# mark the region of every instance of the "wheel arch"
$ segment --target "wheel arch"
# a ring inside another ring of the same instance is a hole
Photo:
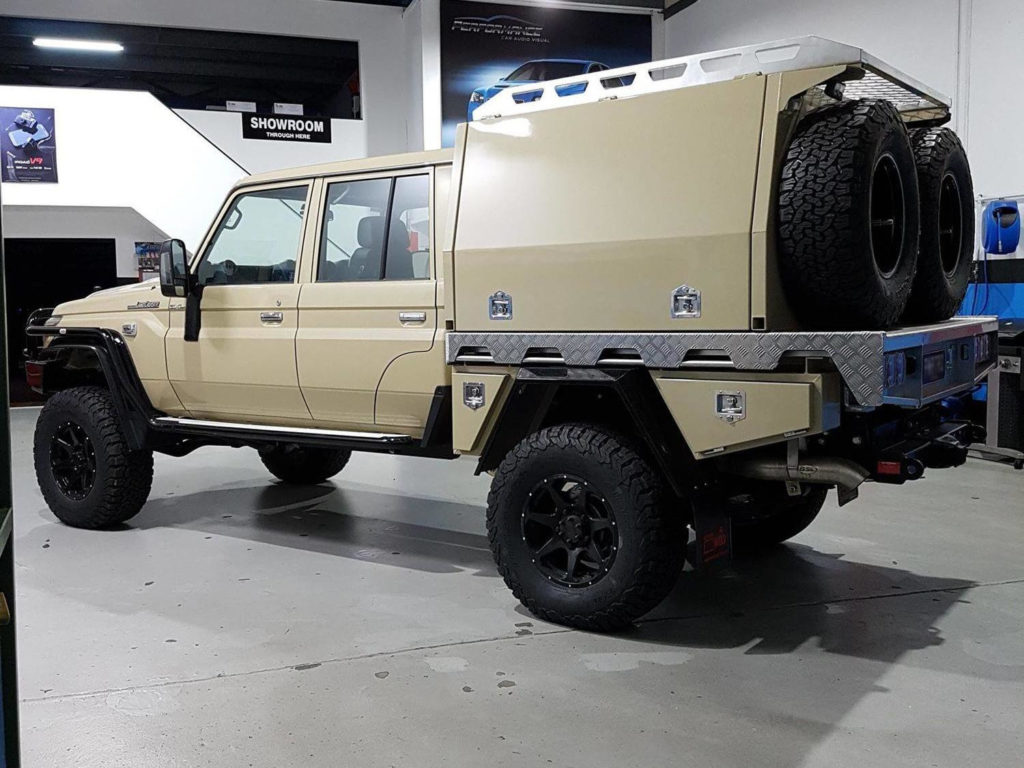
[[[43,394],[50,394],[76,386],[89,385],[103,386],[110,391],[130,447],[136,451],[148,446],[150,420],[156,413],[143,387],[124,339],[114,331],[101,328],[30,328],[29,335],[49,335],[53,338],[50,344],[37,350],[34,361],[44,366]]]
[[[477,466],[477,473],[495,470],[513,447],[528,435],[546,427],[567,423],[584,423],[608,428],[633,439],[678,496],[686,496],[693,487],[695,460],[659,393],[647,370],[611,370],[556,368],[521,368],[509,393],[485,440]]]

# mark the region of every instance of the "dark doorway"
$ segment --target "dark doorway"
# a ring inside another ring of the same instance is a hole
[[[53,307],[62,302],[86,296],[97,287],[106,288],[117,285],[115,240],[111,239],[16,239],[4,240],[7,295],[6,315],[11,405],[28,405],[42,403],[42,399],[25,384],[22,352],[25,342],[24,329],[29,313],[41,307]]]

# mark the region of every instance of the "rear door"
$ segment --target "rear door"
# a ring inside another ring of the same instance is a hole
[[[229,202],[216,229],[193,267],[203,288],[201,330],[198,342],[183,341],[184,311],[172,311],[170,328],[166,340],[168,376],[172,385],[185,408],[195,417],[251,423],[280,424],[308,423],[311,418],[299,388],[295,357],[295,338],[298,321],[298,265],[305,235],[305,213],[313,186],[309,181],[241,189]],[[183,307],[183,300],[171,300],[172,308]]]
[[[421,434],[430,408],[434,377],[443,376],[443,361],[433,367],[437,324],[436,289],[431,208],[433,169],[420,168],[379,174],[341,177],[325,180],[321,200],[317,250],[299,300],[300,321],[296,344],[296,355],[301,389],[313,418],[324,425],[357,429],[380,425],[408,434]],[[385,376],[394,362],[403,371],[414,370],[412,376]],[[382,380],[394,382],[378,392]]]

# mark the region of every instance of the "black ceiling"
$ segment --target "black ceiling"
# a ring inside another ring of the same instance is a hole
[[[112,88],[151,91],[169,106],[200,109],[230,100],[255,101],[268,112],[273,102],[303,103],[308,114],[353,117],[351,77],[358,91],[358,43],[346,41],[186,29],[60,21],[0,16],[0,82],[6,84]],[[37,37],[48,37],[116,41],[125,47],[120,55],[36,48],[32,41]]]

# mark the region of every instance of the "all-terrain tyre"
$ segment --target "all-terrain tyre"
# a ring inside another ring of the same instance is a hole
[[[38,483],[46,503],[60,521],[70,526],[89,529],[101,529],[125,522],[139,512],[149,496],[153,477],[153,456],[150,450],[130,450],[110,392],[105,388],[91,386],[66,389],[51,396],[42,408],[34,433],[34,465]]]
[[[806,327],[825,329],[884,329],[898,322],[909,298],[917,261],[919,224],[919,207],[916,166],[907,131],[897,110],[886,100],[845,101],[813,112],[799,124],[782,161],[778,187],[777,244],[782,283],[791,308]]]
[[[320,483],[338,474],[345,467],[351,456],[351,451],[346,449],[330,449],[302,447],[294,445],[284,445],[260,449],[259,454],[264,465],[274,476],[286,483],[301,485],[311,485]]]
[[[789,496],[782,482],[756,482],[750,487],[748,493],[740,494],[729,501],[732,520],[732,543],[734,552],[739,555],[750,554],[775,546],[795,536],[807,528],[814,520],[824,504],[828,490],[825,486],[803,484],[800,496]]]
[[[624,628],[657,605],[671,591],[685,559],[686,533],[684,516],[671,508],[661,477],[624,438],[588,425],[570,424],[549,427],[524,438],[504,459],[495,473],[488,498],[487,531],[494,560],[508,587],[526,608],[541,619],[587,630],[608,631]]]
[[[973,185],[967,155],[957,135],[949,128],[927,128],[910,131],[910,139],[915,155],[920,196],[921,222],[917,271],[904,317],[907,322],[927,323],[948,319],[957,311],[966,294],[973,260],[975,222]]]

